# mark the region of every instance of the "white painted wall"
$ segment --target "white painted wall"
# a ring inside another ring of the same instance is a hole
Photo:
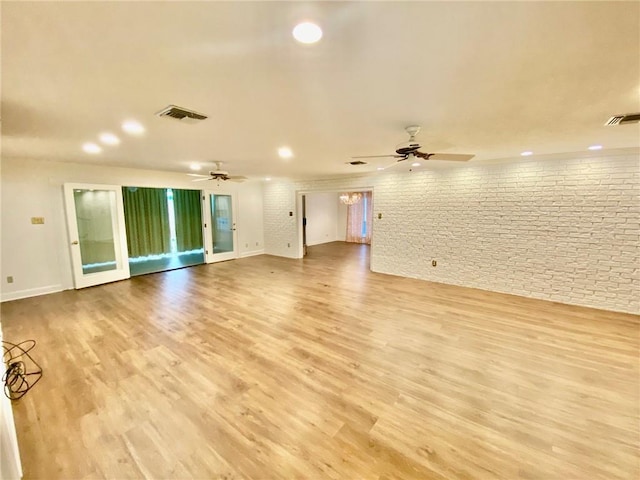
[[[243,257],[264,253],[263,212],[263,192],[261,183],[249,183],[240,185],[240,193],[238,196],[238,240],[240,251],[240,256]]]
[[[347,223],[347,214],[348,206],[342,203],[338,199],[338,206],[337,229],[337,236],[336,241],[346,241]]]
[[[22,476],[22,468],[13,415],[11,400],[2,392],[0,395],[0,479],[5,480],[19,480]],[[0,370],[3,376],[6,371],[6,366],[3,361]],[[2,332],[0,323],[0,345],[2,342]]]
[[[308,246],[336,241],[338,238],[338,194],[333,192],[327,193],[311,193],[306,195],[307,241]]]
[[[289,210],[294,212],[298,192],[352,190],[373,187],[374,217],[371,263],[373,271],[548,300],[640,314],[640,158],[637,153],[587,158],[520,161],[494,165],[462,165],[419,171],[301,182],[279,182],[265,185],[265,253],[297,258],[300,250],[286,245],[298,245],[299,233],[297,219],[286,215]],[[432,258],[438,261],[438,267],[431,267]]]
[[[1,262],[0,275],[2,300],[14,299],[73,288],[70,254],[63,200],[63,183],[85,183],[130,185],[151,187],[199,189],[205,183],[207,189],[230,191],[236,194],[238,199],[238,222],[239,256],[245,256],[264,252],[264,238],[262,226],[263,201],[262,186],[259,182],[232,183],[224,182],[219,188],[215,182],[192,183],[190,177],[180,173],[106,167],[56,162],[2,159],[1,182],[2,213]],[[31,225],[30,218],[40,216],[45,218],[45,225]],[[14,283],[8,285],[6,276],[14,276]]]

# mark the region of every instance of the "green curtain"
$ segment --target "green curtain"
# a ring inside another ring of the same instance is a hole
[[[123,195],[128,248],[130,258],[166,253],[170,253],[170,232],[167,197],[167,190],[158,188],[123,187]]]
[[[200,198],[201,193],[197,190],[189,190],[173,189],[173,197],[175,217],[175,225],[177,245],[178,252],[194,250],[203,248],[202,221],[201,203]]]

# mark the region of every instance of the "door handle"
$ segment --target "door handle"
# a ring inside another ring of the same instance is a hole
[[[72,242],[71,241],[71,245],[78,245],[79,243],[77,240]]]

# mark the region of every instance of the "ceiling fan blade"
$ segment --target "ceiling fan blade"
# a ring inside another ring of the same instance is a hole
[[[209,175],[196,174],[192,173],[188,173],[185,175],[196,177],[202,177],[209,178]]]
[[[400,157],[399,159],[392,163],[383,167],[380,169],[381,171],[386,170],[393,167],[397,166],[399,163],[404,161],[408,159],[409,155],[403,156],[397,155],[394,157]]]
[[[197,178],[191,181],[196,182],[211,180],[213,178],[211,177],[207,177],[205,178]]]
[[[428,154],[426,159],[431,160],[457,161],[468,161],[476,155],[470,154],[447,154],[435,153],[433,154]]]
[[[352,156],[351,158],[355,159],[362,158],[392,158],[403,157],[400,155],[391,154],[387,155],[380,155],[360,156]]]
[[[242,182],[248,178],[244,176],[228,176],[228,180],[230,180],[236,182]]]

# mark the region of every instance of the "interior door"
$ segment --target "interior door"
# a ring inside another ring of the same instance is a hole
[[[64,191],[75,288],[77,289],[130,278],[121,186],[86,184],[64,184]]]
[[[303,251],[303,257],[307,255],[307,233],[306,229],[307,225],[306,210],[306,195],[302,195],[301,199],[302,201],[302,229]]]
[[[228,260],[237,258],[237,241],[235,200],[233,193],[205,192],[204,198],[205,224],[205,257],[207,263]]]

